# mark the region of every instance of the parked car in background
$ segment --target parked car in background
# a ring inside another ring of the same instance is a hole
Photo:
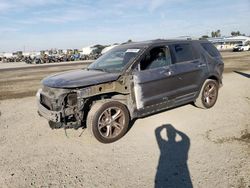
[[[103,143],[108,143],[116,141],[124,135],[127,131],[131,120],[153,114],[157,112],[192,102],[198,107],[206,109],[214,106],[217,100],[219,88],[222,84],[222,73],[224,69],[224,65],[221,55],[211,42],[200,40],[154,40],[144,42],[123,44],[113,48],[87,67],[87,69],[82,69],[58,74],[47,77],[42,82],[43,86],[37,93],[38,113],[49,121],[50,128],[72,128],[87,127],[97,140]]]
[[[239,51],[246,51],[250,50],[250,45],[238,45],[234,47],[233,50],[234,52]]]

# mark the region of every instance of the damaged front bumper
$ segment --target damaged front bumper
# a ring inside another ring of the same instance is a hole
[[[61,111],[53,111],[49,110],[41,104],[41,91],[43,90],[39,89],[36,95],[36,96],[38,108],[38,114],[43,117],[50,121],[56,122],[60,122],[61,120]]]

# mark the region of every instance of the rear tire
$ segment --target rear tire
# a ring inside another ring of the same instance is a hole
[[[200,93],[198,97],[195,102],[195,106],[201,108],[206,109],[210,108],[214,106],[216,102],[218,97],[218,93],[219,87],[217,80],[207,79],[204,83],[200,91]]]
[[[121,103],[117,101],[113,101],[101,102],[102,101],[95,103],[91,108],[88,114],[87,119],[87,127],[92,135],[99,141],[103,143],[109,143],[117,141],[119,139],[124,136],[128,129],[129,121],[130,123],[130,118],[129,113],[126,106]]]

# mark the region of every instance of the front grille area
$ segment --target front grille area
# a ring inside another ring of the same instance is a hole
[[[40,102],[43,106],[49,110],[52,110],[52,104],[49,98],[42,94],[40,96]]]

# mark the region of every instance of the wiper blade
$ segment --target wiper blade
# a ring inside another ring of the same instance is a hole
[[[104,69],[100,68],[87,68],[87,70],[91,70],[104,71]]]
[[[98,71],[107,72],[105,69],[99,68],[87,68],[87,70],[94,70]]]

